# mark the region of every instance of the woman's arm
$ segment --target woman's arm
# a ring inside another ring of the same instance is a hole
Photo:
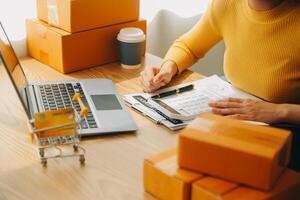
[[[282,121],[288,123],[296,124],[300,124],[300,105],[292,104],[282,104],[280,105],[279,105],[282,111],[283,111],[282,116]]]
[[[209,105],[212,109],[213,113],[222,115],[242,120],[246,120],[263,122],[271,124],[279,123],[283,123],[300,124],[300,105],[292,104],[276,104],[263,101],[260,101],[249,99],[230,98],[228,99],[222,100],[210,103]]]
[[[223,13],[224,5],[224,0],[213,0],[210,6],[206,12],[201,18],[199,22],[187,33],[178,39],[170,48],[168,52],[160,66],[148,66],[141,74],[141,84],[145,92],[152,92],[169,83],[174,75],[180,73],[187,68],[194,64],[198,59],[203,57],[207,51],[222,39],[221,34],[217,25],[214,15],[214,13]],[[213,8],[218,6],[218,9]]]
[[[187,68],[194,64],[199,59],[203,57],[206,53],[211,48],[222,39],[221,31],[216,19],[215,14],[221,12],[221,9],[216,9],[216,7],[220,7],[220,5],[214,5],[219,4],[220,1],[213,0],[207,11],[204,14],[199,21],[189,32],[185,34],[175,41],[175,43],[171,46],[164,59],[164,63],[167,61],[172,61],[176,64],[178,68],[178,72],[180,73]]]

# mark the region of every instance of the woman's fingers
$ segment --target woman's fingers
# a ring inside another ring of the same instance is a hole
[[[153,84],[153,79],[155,75],[155,69],[153,68],[149,69],[144,70],[146,71],[141,72],[141,83],[144,91],[147,92],[151,92],[156,89],[154,82]]]
[[[171,74],[167,71],[159,69],[161,68],[152,67],[147,69],[146,69],[142,72],[141,73],[141,79],[143,90],[146,92],[153,92],[158,89],[164,86],[169,83],[172,78],[172,74]]]
[[[141,80],[141,84],[144,92],[150,93],[155,91],[156,90],[162,87],[167,84],[167,82],[163,80],[160,82],[155,84],[152,80],[148,81],[147,79],[143,79],[143,77]]]
[[[232,102],[225,100],[227,101],[224,101],[220,100],[222,101],[213,102],[209,103],[210,108],[211,107],[222,108],[239,108],[243,107],[242,103]]]
[[[146,83],[150,83],[153,79],[155,75],[155,71],[154,68],[150,68],[152,69],[146,69],[145,71],[141,72],[141,76],[143,81]]]
[[[246,100],[244,99],[237,98],[231,97],[226,100],[230,102],[242,103]]]
[[[147,84],[146,86],[146,82],[145,82],[141,80],[141,82],[140,80],[143,91],[147,93],[151,92],[150,89],[152,88]]]
[[[209,106],[212,108],[212,112],[215,114],[222,115],[231,118],[242,120],[252,121],[256,121],[270,123],[276,123],[279,121],[280,117],[278,113],[278,109],[279,107],[274,104],[262,101],[259,101],[251,99],[250,99],[229,98],[229,99],[222,100],[210,103]]]
[[[245,103],[245,102],[249,101],[247,99],[231,98],[227,98],[229,99],[220,100],[215,102],[211,102],[208,106],[212,107],[212,112],[216,114],[228,116],[229,115],[236,117],[247,117],[243,115],[245,115],[247,111],[247,107]]]
[[[221,115],[230,115],[241,114],[243,113],[243,109],[237,108],[213,108],[212,111],[213,113]]]

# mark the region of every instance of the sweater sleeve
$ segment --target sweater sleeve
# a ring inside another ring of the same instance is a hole
[[[166,55],[162,64],[170,60],[176,63],[178,69],[178,73],[180,73],[197,62],[197,60],[201,58],[205,55],[207,51],[222,39],[222,37],[218,27],[215,22],[214,15],[214,0],[213,0],[211,4],[208,9],[195,26],[188,32],[175,41],[168,51]]]

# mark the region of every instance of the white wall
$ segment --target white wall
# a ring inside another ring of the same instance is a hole
[[[25,37],[26,33],[25,28],[25,19],[28,18],[32,18],[36,16],[36,9],[35,0],[0,0],[0,20],[8,34],[18,55],[22,56],[26,55],[26,46]]]
[[[146,19],[151,21],[157,12],[161,9],[165,9],[173,11],[173,12],[182,17],[191,17],[204,12],[205,11],[210,0],[141,0],[141,16],[146,18]]]
[[[0,0],[0,19],[1,21],[4,25],[11,38],[14,40],[18,40],[24,38],[25,34],[25,23],[24,19],[29,18],[35,17],[36,9],[35,0]]]
[[[26,46],[25,39],[26,35],[25,26],[25,18],[31,18],[36,17],[36,0],[0,0],[0,20],[5,27],[9,35],[10,39],[14,41],[13,44],[16,50],[19,55],[26,55]],[[146,18],[149,23],[160,9],[167,9],[172,11],[183,17],[190,17],[203,12],[206,8],[208,3],[211,0],[141,0],[141,17]]]

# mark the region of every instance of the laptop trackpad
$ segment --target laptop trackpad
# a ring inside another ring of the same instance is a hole
[[[116,96],[117,95],[111,94],[108,94],[104,95],[91,95],[91,98],[96,108],[96,110],[103,110],[101,111],[110,110],[122,110],[122,107],[119,101]]]

